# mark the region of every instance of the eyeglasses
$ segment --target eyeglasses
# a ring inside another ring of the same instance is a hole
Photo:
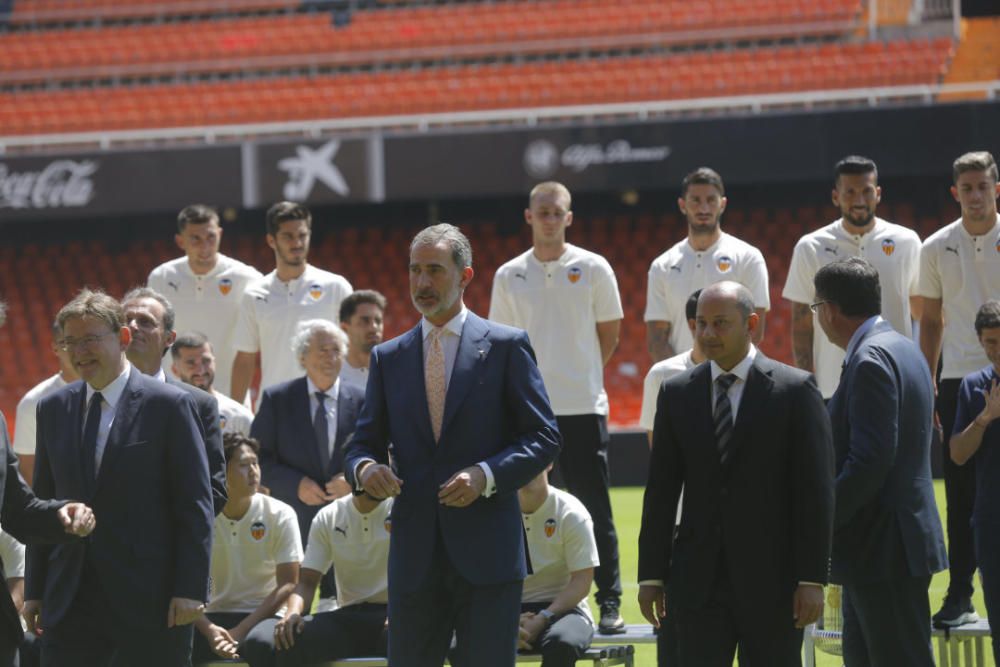
[[[57,342],[57,346],[64,352],[69,352],[79,348],[90,348],[98,341],[103,338],[114,333],[112,330],[99,335],[91,335],[83,337],[79,339],[63,339]]]
[[[814,313],[817,313],[819,306],[829,302],[828,300],[820,300],[809,305],[810,310]]]

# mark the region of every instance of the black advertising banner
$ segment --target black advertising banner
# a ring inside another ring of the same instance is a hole
[[[698,166],[710,166],[720,171],[727,184],[744,185],[827,180],[837,159],[855,152],[872,157],[885,177],[948,172],[955,157],[969,150],[996,150],[1000,143],[1000,125],[994,121],[1000,105],[992,103],[814,113],[797,113],[717,119],[657,121],[637,123],[405,136],[385,139],[386,197],[391,200],[523,194],[540,181],[552,179],[564,183],[572,191],[613,191],[634,188],[677,188],[684,175]]]
[[[239,146],[204,148],[164,148],[149,151],[92,153],[79,155],[0,158],[0,220],[45,220],[61,218],[89,218],[94,216],[144,212],[175,211],[194,202],[204,202],[219,206],[239,205],[242,199]]]
[[[325,140],[257,144],[254,149],[255,154],[257,189],[256,205],[266,207],[275,201],[288,200],[311,204],[324,204],[379,200],[378,187],[382,173],[379,153],[382,144],[377,138],[349,139],[334,138]]]

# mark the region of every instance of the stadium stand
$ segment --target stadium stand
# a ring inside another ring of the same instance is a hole
[[[861,44],[837,44],[724,52],[539,62],[519,64],[472,65],[397,71],[363,72],[324,77],[291,77],[134,87],[22,91],[0,93],[0,123],[7,135],[190,125],[228,124],[522,107],[708,97],[772,92],[940,82],[952,47],[949,39]]]

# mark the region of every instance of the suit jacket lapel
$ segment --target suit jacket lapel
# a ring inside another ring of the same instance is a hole
[[[88,484],[83,475],[82,446],[83,416],[86,412],[85,404],[87,395],[85,382],[79,382],[72,390],[71,397],[68,402],[69,410],[68,422],[70,433],[68,441],[69,447],[67,454],[76,456],[79,462],[75,471],[77,482],[76,488],[82,491],[88,488]],[[54,458],[50,451],[49,457]]]
[[[712,409],[711,374],[709,363],[705,363],[695,369],[692,375],[687,395],[687,412],[690,416],[690,422],[694,435],[692,440],[697,450],[703,450],[698,455],[704,454],[712,467],[717,468],[720,464],[715,439]]]
[[[485,361],[491,345],[487,337],[488,327],[485,321],[469,312],[464,325],[454,366],[448,385],[441,431],[443,435],[480,373],[477,371]]]
[[[773,386],[773,382],[769,360],[758,351],[757,355],[749,370],[746,383],[740,401],[731,442],[729,462],[731,462],[743,444],[753,432],[754,424],[763,411],[763,407],[769,396]]]
[[[95,494],[99,492],[102,480],[108,475],[104,472],[112,466],[120,453],[122,446],[126,444],[131,427],[139,412],[143,390],[139,379],[140,373],[134,366],[130,372],[128,380],[115,409],[115,414],[101,460],[101,464],[97,477],[95,488]]]
[[[342,458],[343,443],[351,436],[357,419],[358,409],[355,398],[344,391],[343,381],[338,392],[336,413],[337,427],[333,453],[330,458],[331,468]],[[331,471],[327,470],[325,475],[329,476]]]
[[[327,471],[323,470],[319,453],[319,446],[313,425],[314,421],[314,415],[311,408],[311,398],[309,394],[307,379],[303,376],[297,380],[290,389],[289,396],[290,402],[289,411],[292,424],[304,424],[306,433],[305,441],[309,443],[308,452],[312,468],[320,473],[319,477],[325,476]]]
[[[414,396],[409,405],[414,412],[411,423],[420,433],[419,441],[427,443],[432,449],[435,445],[428,407],[424,371],[423,338],[421,326],[419,322],[415,327],[405,334],[399,345],[399,376],[387,378],[390,383],[394,380],[412,388]]]

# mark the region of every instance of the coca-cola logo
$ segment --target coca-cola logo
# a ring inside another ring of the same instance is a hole
[[[85,206],[93,200],[95,193],[95,186],[92,177],[99,167],[98,162],[90,160],[77,161],[64,159],[53,161],[40,171],[12,171],[6,164],[0,163],[0,208],[27,209],[41,209]]]

